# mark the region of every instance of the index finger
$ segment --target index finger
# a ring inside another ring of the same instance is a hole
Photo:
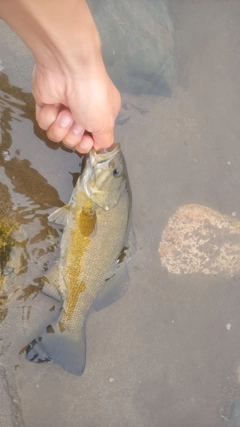
[[[104,148],[107,148],[111,146],[114,142],[114,132],[112,128],[111,130],[93,133],[92,135],[93,141],[93,146],[96,151],[98,151]]]

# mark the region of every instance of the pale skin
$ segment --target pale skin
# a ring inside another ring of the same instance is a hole
[[[32,84],[36,107],[36,119],[40,127],[46,131],[49,139],[56,142],[62,141],[66,145],[74,148],[81,153],[87,153],[93,146],[97,150],[111,146],[114,141],[114,123],[120,108],[121,100],[119,92],[108,75],[102,59],[100,39],[91,13],[85,0],[0,0],[0,16],[22,39],[31,51],[35,59]]]

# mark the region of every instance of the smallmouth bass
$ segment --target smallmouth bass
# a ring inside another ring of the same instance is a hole
[[[126,281],[126,271],[124,258],[129,258],[133,244],[132,233],[129,232],[129,221],[131,206],[131,194],[125,162],[119,144],[114,144],[110,149],[103,152],[97,153],[92,149],[86,157],[86,163],[78,180],[69,204],[59,209],[49,216],[49,222],[64,225],[64,229],[61,241],[61,247],[60,260],[53,269],[43,279],[43,292],[48,295],[63,302],[63,307],[59,319],[47,327],[45,331],[28,345],[25,355],[28,360],[36,362],[55,362],[67,371],[76,375],[81,375],[84,371],[86,359],[86,341],[85,328],[88,315],[92,308],[98,310],[107,306],[119,298]],[[129,251],[125,250],[128,245]]]

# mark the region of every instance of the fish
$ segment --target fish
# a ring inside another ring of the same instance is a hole
[[[98,311],[116,301],[125,293],[128,280],[127,264],[135,248],[135,237],[131,224],[131,212],[132,198],[125,160],[119,143],[114,143],[110,148],[97,152],[93,148],[86,157],[81,174],[78,179],[69,204],[58,209],[49,216],[49,222],[64,226],[60,247],[60,257],[58,262],[43,278],[42,292],[47,295],[63,302],[62,310],[58,319],[47,327],[41,334],[28,345],[25,351],[25,356],[28,360],[39,363],[44,362],[53,362],[59,365],[68,372],[79,376],[83,374],[86,362],[86,323],[89,313],[94,310]]]

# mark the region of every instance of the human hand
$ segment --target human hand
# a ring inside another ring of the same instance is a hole
[[[50,140],[57,142],[63,141],[64,144],[75,149],[81,153],[87,153],[93,147],[97,150],[111,146],[114,141],[114,125],[115,119],[119,111],[121,102],[120,94],[109,77],[104,66],[100,61],[98,68],[90,71],[82,69],[79,73],[66,73],[62,74],[59,70],[53,70],[36,63],[33,74],[33,93],[36,103],[36,119],[40,127],[47,131],[47,135]]]
[[[54,141],[58,142],[62,141],[82,153],[88,152],[93,145],[96,150],[111,146],[114,140],[113,132],[115,119],[120,109],[120,95],[107,73],[102,59],[100,38],[86,0],[50,0],[0,0],[0,17],[14,29],[31,50],[36,62],[33,74],[33,93],[36,103],[36,118],[40,127],[46,131],[49,138]]]

